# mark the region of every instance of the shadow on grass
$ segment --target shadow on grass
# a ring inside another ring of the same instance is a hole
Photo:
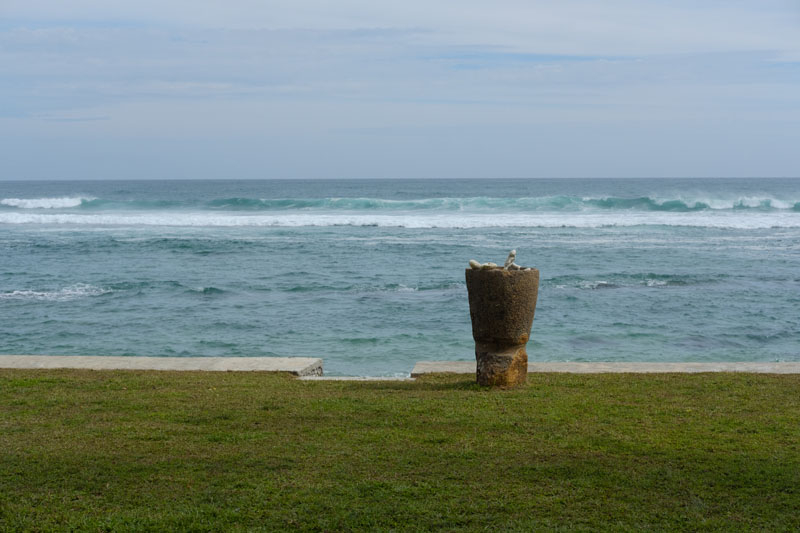
[[[368,381],[357,383],[360,387],[371,390],[434,391],[444,391],[461,390],[468,391],[472,390],[477,391],[489,390],[489,387],[482,387],[477,384],[473,376],[465,377],[459,375],[456,379],[453,374],[432,374],[421,377],[417,377],[415,381]]]

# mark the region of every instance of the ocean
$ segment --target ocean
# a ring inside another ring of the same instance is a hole
[[[539,268],[542,277],[529,351],[530,361],[800,361],[800,179],[745,179],[326,180],[202,181],[0,181],[0,354],[175,356],[309,356],[322,358],[327,375],[404,376],[419,360],[474,360],[464,273],[470,259],[502,263],[510,249],[517,249],[517,264]]]

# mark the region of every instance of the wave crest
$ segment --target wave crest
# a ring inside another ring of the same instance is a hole
[[[58,197],[56,198],[33,198],[29,199],[19,198],[8,198],[0,199],[0,205],[4,205],[10,207],[14,207],[22,209],[53,209],[77,207],[96,199],[92,197]]]
[[[754,213],[745,217],[732,211],[708,213],[661,213],[625,212],[603,213],[462,213],[397,214],[313,213],[235,214],[199,212],[194,213],[168,212],[120,214],[112,213],[97,214],[47,213],[0,213],[0,224],[101,226],[232,227],[327,227],[344,226],[367,227],[397,227],[413,229],[522,228],[587,228],[649,226],[673,226],[740,229],[800,228],[800,217],[796,212]]]
[[[102,213],[120,211],[172,212],[177,211],[222,212],[345,212],[361,213],[378,212],[505,213],[592,212],[673,212],[677,213],[731,211],[753,211],[770,212],[789,211],[800,212],[800,200],[783,200],[768,196],[756,196],[721,198],[664,198],[645,196],[629,198],[625,197],[584,197],[557,195],[553,196],[508,198],[500,197],[449,197],[400,200],[359,197],[295,198],[257,198],[239,197],[221,198],[204,201],[157,199],[116,200],[79,196],[52,198],[7,198],[0,200],[0,205],[20,209],[76,209]]]
[[[625,210],[687,212],[710,210],[800,210],[800,202],[785,201],[770,197],[750,197],[698,199],[639,197],[632,198],[616,197],[579,197],[559,195],[555,196],[510,198],[494,197],[449,197],[406,200],[392,200],[376,198],[295,198],[261,199],[234,197],[209,201],[205,205],[208,209],[234,211],[313,210],[382,211],[419,210],[461,211],[506,210],[517,212],[575,211],[594,210]]]
[[[111,290],[93,286],[88,284],[80,283],[57,290],[45,291],[30,290],[26,289],[0,293],[0,300],[34,300],[61,301],[72,300],[85,297],[97,296],[111,292]]]

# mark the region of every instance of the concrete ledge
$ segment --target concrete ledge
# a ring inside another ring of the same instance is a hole
[[[159,370],[182,371],[252,371],[285,372],[298,376],[315,375],[322,375],[322,360],[317,358],[287,357],[151,357],[129,356],[48,356],[26,355],[0,355],[0,368],[37,369],[55,369],[60,368],[106,370]]]
[[[415,379],[411,377],[372,377],[350,376],[332,376],[311,375],[298,378],[304,381],[366,381],[370,382],[377,381],[415,381]]]
[[[774,363],[764,362],[676,363],[641,363],[603,362],[599,363],[587,362],[570,362],[566,363],[551,362],[547,363],[528,363],[528,373],[546,372],[567,373],[692,373],[715,372],[739,372],[785,374],[800,374],[800,362],[778,362]],[[411,373],[412,378],[426,374],[439,373],[476,374],[476,363],[472,361],[422,361],[416,363]]]

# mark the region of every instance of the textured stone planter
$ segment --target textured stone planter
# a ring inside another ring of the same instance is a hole
[[[466,280],[477,363],[477,383],[486,386],[515,386],[525,382],[527,374],[527,353],[525,347],[530,335],[538,293],[539,273],[538,269],[524,270],[505,270],[498,268],[486,270],[466,269]]]

